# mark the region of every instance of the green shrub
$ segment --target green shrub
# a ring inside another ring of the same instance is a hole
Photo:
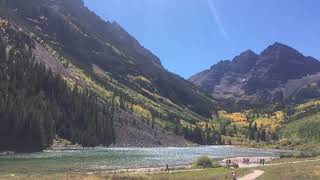
[[[283,152],[285,153],[280,153],[280,158],[291,158],[295,157],[294,153],[292,152]]]
[[[202,156],[198,158],[196,162],[196,165],[199,167],[207,168],[212,167],[212,163],[211,159],[207,156]]]
[[[197,158],[196,162],[193,164],[197,167],[209,168],[213,168],[220,167],[219,163],[216,161],[215,161],[207,156],[202,156],[198,158]]]

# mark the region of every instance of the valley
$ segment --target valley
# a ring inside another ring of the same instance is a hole
[[[240,178],[253,172],[263,172],[258,179],[267,179],[289,177],[293,179],[317,179],[320,175],[316,170],[319,166],[320,142],[320,61],[283,43],[276,42],[266,47],[259,53],[247,50],[231,59],[219,61],[211,67],[188,78],[184,78],[166,69],[159,58],[146,48],[117,22],[105,20],[89,9],[83,0],[0,0],[0,179],[20,178],[41,179],[183,179],[190,176],[190,179],[229,179],[230,173],[234,170]],[[270,162],[278,164],[259,167],[237,168],[235,163],[231,166],[224,166],[220,160],[241,157],[259,158],[264,157],[273,157],[277,159]],[[171,166],[173,173],[162,172],[165,165]],[[161,172],[141,172],[136,169],[153,169]],[[196,165],[200,159],[204,161],[203,170],[201,165]],[[279,171],[284,172],[278,177],[274,177]]]

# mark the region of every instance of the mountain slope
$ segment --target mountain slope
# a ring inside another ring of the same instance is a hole
[[[116,79],[120,79],[125,85],[131,84],[130,80],[127,76],[142,76],[151,81],[153,87],[146,87],[147,90],[165,97],[169,99],[180,106],[186,106],[192,110],[202,115],[211,116],[210,111],[214,108],[212,100],[209,99],[190,83],[179,77],[165,70],[162,66],[158,58],[145,49],[132,37],[116,23],[105,22],[85,8],[81,0],[55,1],[33,0],[27,4],[19,0],[14,0],[9,2],[9,6],[13,9],[20,7],[24,7],[21,9],[17,9],[18,18],[22,21],[26,21],[26,23],[32,31],[38,35],[50,45],[66,54],[75,64],[88,71],[92,70],[92,64],[96,65],[105,71],[111,74]],[[194,103],[207,103],[209,107],[200,110]],[[139,85],[145,86],[140,83]]]
[[[115,128],[116,143],[125,144],[130,146],[165,145],[182,145],[187,143],[180,137],[183,128],[182,123],[192,125],[202,121],[206,121],[217,108],[217,104],[203,92],[191,83],[165,69],[158,58],[142,46],[116,22],[105,22],[85,7],[82,0],[31,0],[27,1],[19,0],[0,0],[0,14],[2,18],[8,20],[11,27],[14,31],[26,33],[34,45],[31,51],[36,61],[42,63],[55,74],[62,76],[69,86],[90,91],[104,104],[115,106],[116,110]],[[128,133],[123,133],[122,129],[128,129]],[[132,137],[137,137],[135,142]],[[173,135],[173,131],[179,136]]]
[[[280,43],[275,43],[267,48],[259,55],[249,50],[236,57],[231,61],[223,61],[211,67],[211,69],[192,76],[189,80],[199,87],[204,89],[208,93],[212,94],[214,98],[224,99],[228,99],[233,102],[237,102],[238,107],[267,107],[268,104],[274,107],[281,106],[285,103],[299,99],[304,101],[308,99],[307,95],[304,92],[304,97],[302,97],[302,91],[311,86],[316,87],[315,83],[320,82],[319,76],[316,74],[320,72],[320,62],[314,58],[304,56],[296,50],[290,47]],[[319,94],[313,93],[312,98],[320,97]]]
[[[34,61],[32,51],[35,45],[29,35],[17,30],[6,21],[0,20],[0,105],[0,151],[5,150],[11,150],[19,152],[27,152],[38,151],[46,148],[51,145],[56,135],[69,140],[75,143],[79,143],[85,146],[93,146],[102,145],[107,146],[114,143],[114,130],[115,108],[99,102],[96,96],[88,91],[81,91],[76,86],[72,88],[59,76],[55,76],[52,72],[36,61]]]

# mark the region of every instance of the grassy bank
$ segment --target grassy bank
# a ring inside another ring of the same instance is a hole
[[[178,170],[170,172],[162,172],[140,173],[132,173],[110,174],[103,174],[99,173],[90,175],[86,174],[74,173],[53,173],[49,174],[15,175],[15,177],[9,175],[4,175],[0,176],[0,179],[11,179],[15,180],[19,179],[30,180],[73,180],[116,180],[124,179],[133,180],[146,180],[150,179],[161,180],[189,180],[198,179],[205,180],[210,179],[221,180],[230,179],[230,175],[232,170],[224,168],[211,168],[207,169],[198,169],[182,170]],[[250,172],[249,170],[243,170],[238,169],[235,172],[240,175],[246,174]]]
[[[271,165],[261,167],[240,169],[232,170],[232,169],[220,167],[216,168],[209,168],[205,169],[201,168],[183,169],[166,172],[134,172],[112,173],[97,172],[93,174],[83,172],[79,173],[48,172],[37,172],[30,174],[20,173],[22,174],[16,174],[4,173],[0,174],[0,180],[4,179],[15,180],[20,179],[29,180],[100,180],[147,180],[151,179],[158,180],[191,180],[195,179],[200,180],[207,180],[211,179],[220,180],[226,180],[230,179],[231,172],[235,171],[238,177],[241,177],[254,171],[255,170],[261,170],[265,173],[257,179],[262,180],[303,179],[320,180],[320,157],[319,157],[305,158],[299,158],[295,157],[291,158],[283,158],[272,161]]]

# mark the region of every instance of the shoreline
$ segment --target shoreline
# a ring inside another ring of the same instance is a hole
[[[162,172],[166,172],[166,168],[165,165],[163,166],[146,167],[128,168],[101,168],[83,169],[79,169],[75,171],[76,173],[85,172],[87,172],[84,174],[109,173],[124,173],[128,172],[133,173],[145,173]],[[218,162],[221,167],[231,167],[226,165],[226,161],[230,159],[232,163],[236,163],[240,166],[237,168],[248,168],[264,166],[260,164],[260,159],[264,159],[265,161],[265,165],[270,164],[273,160],[280,159],[280,157],[271,157],[257,156],[253,156],[251,157],[243,157],[221,158],[213,158]],[[176,165],[170,166],[169,164],[169,171],[189,170],[193,169],[192,163],[187,163],[189,164],[180,165]],[[243,163],[243,158],[249,159],[250,164],[244,163]],[[200,170],[203,168],[199,168]]]
[[[239,168],[246,168],[257,167],[264,166],[271,163],[273,160],[280,159],[280,157],[267,157],[260,156],[256,157],[236,157],[223,159],[222,161],[219,161],[220,165],[225,166],[227,166],[227,160],[230,160],[232,165],[234,163],[238,165]],[[262,165],[260,160],[264,160],[266,164]],[[249,162],[244,162],[244,159],[247,159],[248,161]]]
[[[98,169],[100,168],[86,169],[79,169],[73,172],[76,173],[83,173],[89,175],[99,174],[101,173],[106,174],[110,174],[131,173],[148,173],[163,172],[167,172],[166,167],[164,166],[158,167],[144,167],[138,168],[140,167],[134,168],[104,168]],[[231,167],[226,165],[226,161],[230,159],[232,163],[236,163],[240,166],[237,168],[244,168],[261,167],[265,166],[271,163],[273,160],[280,159],[280,157],[269,157],[257,156],[255,157],[244,157],[222,158],[216,158],[219,160],[218,162],[221,167],[226,167],[224,168]],[[169,166],[169,172],[181,171],[186,170],[201,170],[204,168],[197,168],[193,169],[192,163],[188,163],[190,164]],[[243,163],[243,158],[249,159],[250,164],[244,163]],[[265,161],[265,165],[261,165],[260,163],[260,159],[264,159]]]
[[[136,168],[122,168],[116,169],[118,168],[112,169],[107,168],[103,169],[95,169],[77,170],[73,172],[75,173],[79,173],[84,172],[84,174],[90,175],[103,173],[106,174],[110,174],[129,173],[148,173],[163,172],[167,172],[165,165],[160,167],[154,167],[146,168],[148,167]],[[169,172],[173,171],[182,170],[188,170],[192,169],[192,164],[188,164],[190,165],[183,165],[169,166]]]

